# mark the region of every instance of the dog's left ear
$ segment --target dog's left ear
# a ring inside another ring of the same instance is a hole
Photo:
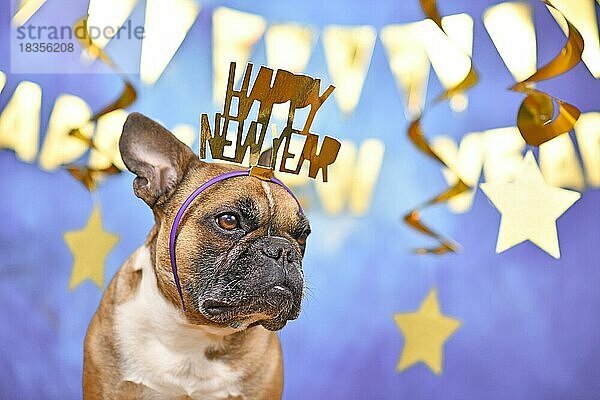
[[[139,113],[131,113],[125,122],[119,144],[122,159],[129,170],[136,175],[133,185],[135,194],[147,203],[150,207],[163,202],[171,195],[177,185],[181,180],[190,163],[196,156],[189,147],[177,139],[174,135],[161,125]]]

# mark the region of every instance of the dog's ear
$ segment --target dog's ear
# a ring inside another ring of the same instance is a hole
[[[164,201],[171,195],[177,185],[181,180],[191,161],[196,157],[192,150],[161,125],[139,113],[131,113],[126,120],[119,143],[120,154],[128,169],[136,175],[133,185],[135,194],[143,200],[151,207]]]
[[[259,157],[258,164],[258,165],[263,166],[267,166],[267,167],[271,166],[272,156],[273,150],[272,146],[261,153]]]

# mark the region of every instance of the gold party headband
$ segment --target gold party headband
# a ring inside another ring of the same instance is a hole
[[[200,152],[200,158],[206,158],[206,151],[209,147],[212,158],[241,164],[249,150],[250,157],[251,175],[264,179],[270,179],[277,167],[280,172],[299,174],[305,161],[309,162],[308,176],[315,179],[320,169],[323,182],[328,180],[327,168],[335,162],[341,146],[340,141],[325,135],[319,151],[319,135],[310,132],[310,128],[318,110],[335,89],[330,85],[321,95],[320,90],[320,80],[306,75],[296,74],[278,69],[273,80],[274,70],[262,65],[253,84],[249,89],[253,65],[248,62],[242,81],[240,90],[234,90],[236,63],[231,61],[223,112],[215,114],[214,127],[212,131],[207,113],[201,116]],[[259,165],[259,161],[274,105],[290,102],[286,125],[279,136],[273,138],[269,165]],[[290,145],[293,135],[304,136],[304,144],[295,167],[288,166],[288,161],[296,156],[290,150]],[[297,110],[311,106],[307,118],[301,131],[294,127],[294,118]],[[259,103],[258,116],[246,126],[247,119],[255,102]],[[235,141],[227,139],[230,123],[237,125]],[[230,156],[224,154],[225,148],[233,145],[234,155]],[[278,166],[277,161],[280,151],[281,155]]]

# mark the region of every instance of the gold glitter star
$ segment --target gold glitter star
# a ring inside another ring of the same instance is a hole
[[[434,288],[429,293],[417,311],[412,313],[398,313],[394,315],[395,322],[402,333],[405,341],[401,356],[397,366],[397,371],[400,372],[419,362],[426,364],[438,376],[442,371],[443,347],[448,338],[462,325],[459,320],[443,315],[440,310],[436,289]]]
[[[557,219],[580,198],[580,193],[551,186],[545,182],[532,153],[528,152],[525,157],[521,169],[517,174],[514,182],[506,183],[483,183],[479,186],[502,215],[499,230],[496,252],[499,253],[527,240],[529,240],[555,258],[560,258],[560,253],[556,223]]]
[[[71,291],[86,279],[92,280],[98,287],[102,289],[104,285],[104,263],[106,257],[119,240],[117,235],[105,231],[102,226],[100,210],[99,206],[95,206],[85,227],[78,231],[69,231],[64,234],[64,239],[73,255],[74,261],[69,286]]]

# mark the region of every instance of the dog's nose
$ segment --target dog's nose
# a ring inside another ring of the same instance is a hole
[[[281,258],[283,253],[283,248],[279,246],[275,246],[271,247],[270,246],[264,249],[263,248],[263,253],[269,257],[274,259],[278,261],[280,261]]]
[[[271,238],[270,242],[263,247],[262,252],[267,256],[281,263],[286,262],[293,262],[295,258],[294,255],[294,251],[288,241],[282,238]]]

